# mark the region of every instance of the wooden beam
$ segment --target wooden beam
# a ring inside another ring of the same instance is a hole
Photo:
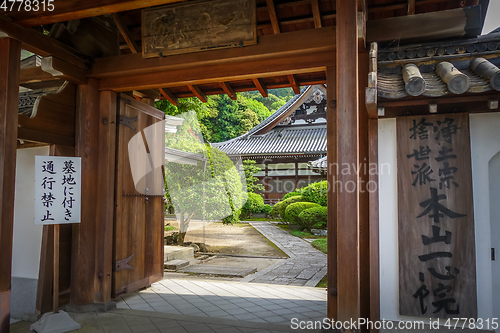
[[[374,322],[380,320],[380,284],[379,231],[379,169],[377,173],[370,172],[369,180],[370,184],[369,190],[369,238],[370,268],[370,320]],[[378,166],[378,119],[368,119],[369,164]]]
[[[138,96],[142,98],[159,99],[160,99],[162,95],[159,89],[149,89],[145,90],[135,90],[134,89],[133,94]]]
[[[322,26],[321,18],[321,14],[318,0],[311,0],[311,3],[313,15],[314,20],[315,28],[321,28]]]
[[[160,88],[160,93],[168,100],[173,104],[176,106],[177,106],[179,102],[177,97],[173,94],[171,93],[169,89],[165,88]]]
[[[408,0],[408,8],[407,15],[414,15],[415,13],[415,0]]]
[[[229,82],[219,82],[220,85],[224,91],[232,100],[236,100],[237,98],[237,97],[236,93],[232,87]]]
[[[295,76],[296,75],[291,74],[287,76],[289,77],[288,78],[290,83],[295,94],[300,94],[300,85],[299,85],[297,80]]]
[[[389,18],[377,20],[372,20],[367,22],[367,42],[381,42],[397,40],[423,42],[429,40],[453,38],[460,38],[466,36],[476,36],[480,34],[482,18],[479,6],[474,6],[449,10]],[[419,26],[419,30],[414,28]]]
[[[326,71],[327,83],[327,179],[330,186],[328,186],[328,206],[327,227],[329,231],[327,235],[328,240],[327,259],[328,278],[327,293],[327,317],[333,319],[337,319],[337,224],[337,184],[338,172],[337,168],[332,166],[338,165],[337,144],[337,90],[336,67],[328,67]]]
[[[86,84],[87,80],[84,69],[81,68],[64,61],[52,56],[42,57],[41,64],[41,69],[57,78],[77,84]]]
[[[276,12],[273,0],[266,0],[267,7],[274,34],[279,34],[280,32],[280,28],[279,23]]]
[[[71,48],[64,44],[33,29],[25,28],[11,22],[4,16],[0,14],[0,32],[3,32],[11,38],[18,40],[22,43],[22,48],[29,51],[42,56],[47,56],[52,55],[71,64],[81,68],[85,68],[85,61],[74,51]]]
[[[20,84],[21,86],[25,84],[50,81],[59,80],[59,78],[54,76],[53,75],[42,70],[43,69],[39,66],[35,67],[33,67],[21,69],[20,74]]]
[[[131,38],[130,33],[127,27],[123,22],[123,21],[118,13],[113,13],[112,15],[115,22],[123,38],[128,46],[128,47],[132,53],[138,53],[140,50],[137,45],[135,41]]]
[[[214,65],[224,65],[226,73],[234,65],[263,59],[270,60],[278,58],[283,62],[292,61],[295,56],[317,54],[327,52],[335,52],[335,28],[327,27],[319,29],[298,31],[275,35],[259,36],[259,44],[240,48],[235,48],[205,51],[201,53],[193,53],[181,55],[174,55],[162,58],[152,58],[144,59],[141,54],[132,54],[96,59],[89,77],[104,78],[171,71],[179,69],[200,68],[209,72]],[[173,80],[181,81],[174,78]]]
[[[126,11],[178,2],[183,0],[89,0],[85,1],[77,0],[66,0],[56,2],[53,7],[53,11],[49,7],[41,12],[39,11],[25,11],[23,7],[20,12],[14,12],[9,15],[13,20],[20,25],[29,27],[73,20]]]
[[[264,97],[268,97],[268,95],[267,88],[263,82],[260,78],[254,78],[253,81],[256,87],[259,91],[263,98]]]
[[[204,103],[208,102],[207,101],[207,97],[205,93],[197,86],[192,85],[188,85],[189,88],[193,93],[199,99]]]
[[[94,283],[95,287],[94,298],[94,302],[104,304],[111,302],[112,286],[113,236],[114,228],[113,224],[114,210],[109,208],[114,206],[115,176],[116,124],[117,102],[118,98],[116,93],[111,91],[100,91],[98,132],[99,138],[97,155],[98,153],[97,192],[97,201],[96,212],[97,222],[95,239],[96,249],[96,270],[97,274],[94,274]]]
[[[61,135],[53,132],[37,130],[23,127],[19,127],[17,130],[17,138],[23,140],[34,142],[49,144],[53,144],[62,146],[66,146],[75,147],[75,141],[74,137],[70,136]]]
[[[358,165],[358,151],[359,147],[358,126],[358,51],[357,28],[357,2],[336,0],[337,18],[337,49],[343,51],[337,53],[337,145],[338,165]],[[342,321],[360,318],[360,272],[358,214],[358,178],[355,172],[340,172],[338,178],[337,206],[338,210],[337,227],[337,255],[338,273],[337,319]]]
[[[291,74],[311,73],[324,71],[328,65],[334,66],[336,62],[332,58],[332,53],[313,53],[290,58],[284,56],[279,58],[244,62],[231,65],[222,64],[206,67],[181,69],[169,71],[138,75],[105,78],[100,80],[100,90],[128,91],[140,89],[165,88],[192,85],[198,85],[210,83],[217,83],[223,81],[233,81],[266,77],[279,76],[284,76]]]
[[[9,332],[10,320],[10,309],[12,254],[14,208],[15,179],[16,175],[16,158],[18,115],[19,81],[21,44],[17,41],[9,38],[0,38],[0,97],[0,143],[0,269],[0,332]]]
[[[100,98],[97,79],[89,79],[87,85],[78,85],[77,90],[75,149],[75,155],[81,158],[82,177],[81,181],[82,199],[85,203],[81,208],[81,223],[74,224],[72,232],[71,271],[71,303],[75,305],[94,303],[96,286],[95,285],[97,274],[96,269],[99,260],[104,260],[100,253],[96,253],[96,234],[98,226],[97,215],[98,182],[99,166],[99,126],[101,119],[99,119]],[[109,118],[109,122],[117,121]]]

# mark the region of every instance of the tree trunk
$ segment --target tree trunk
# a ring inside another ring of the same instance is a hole
[[[192,217],[195,213],[196,212],[192,212],[188,217],[186,220],[184,220],[185,212],[182,211],[180,214],[180,229],[177,244],[179,245],[183,245],[184,243],[185,235],[186,235],[189,224]]]

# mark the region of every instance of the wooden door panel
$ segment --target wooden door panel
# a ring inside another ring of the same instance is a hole
[[[133,177],[132,167],[141,174],[146,174],[148,160],[147,156],[139,154],[131,159],[134,164],[131,168],[129,160],[129,142],[138,132],[145,139],[143,130],[164,119],[164,113],[127,96],[122,96],[118,113],[124,120],[117,130],[117,150],[116,205],[114,232],[114,254],[115,269],[113,275],[113,290],[115,295],[136,290],[161,279],[163,275],[163,197],[157,194],[159,189],[164,187],[162,181],[153,182],[154,174],[150,173],[138,183],[137,190]],[[146,144],[144,149],[148,149]]]

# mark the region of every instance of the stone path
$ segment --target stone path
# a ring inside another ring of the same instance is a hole
[[[263,283],[283,285],[315,287],[327,273],[327,255],[312,247],[310,243],[292,235],[278,227],[266,221],[261,221],[255,222],[247,222],[270,241],[277,246],[291,258],[286,260],[242,279],[241,282]]]
[[[322,320],[326,315],[326,290],[322,288],[297,287],[223,281],[180,279],[165,279],[144,290],[119,296],[115,300],[119,309],[138,310],[172,314],[182,316],[186,315],[191,316],[209,318],[216,318],[222,320],[232,320],[249,321],[255,323],[285,325],[289,327],[292,319],[305,320]]]

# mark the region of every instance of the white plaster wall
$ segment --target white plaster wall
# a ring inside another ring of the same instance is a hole
[[[17,277],[34,279],[38,279],[39,265],[41,247],[42,231],[42,226],[34,226],[34,193],[35,185],[34,181],[35,159],[36,155],[49,155],[49,147],[17,149],[16,170],[15,197],[14,212],[13,248],[12,265],[12,276]]]
[[[493,313],[491,264],[490,257],[491,240],[490,227],[488,161],[500,150],[500,113],[490,113],[486,114],[475,114],[470,116],[474,207],[475,225],[478,307],[478,316],[483,319],[499,317],[500,313]],[[397,228],[397,186],[396,159],[397,155],[396,142],[396,119],[380,119],[379,124],[379,164],[383,165],[387,163],[391,165],[389,173],[386,167],[379,177],[380,269],[380,295],[381,318],[389,320],[418,320],[417,317],[399,316],[398,305],[399,300],[398,289],[398,251]],[[420,320],[428,321],[427,317]]]

